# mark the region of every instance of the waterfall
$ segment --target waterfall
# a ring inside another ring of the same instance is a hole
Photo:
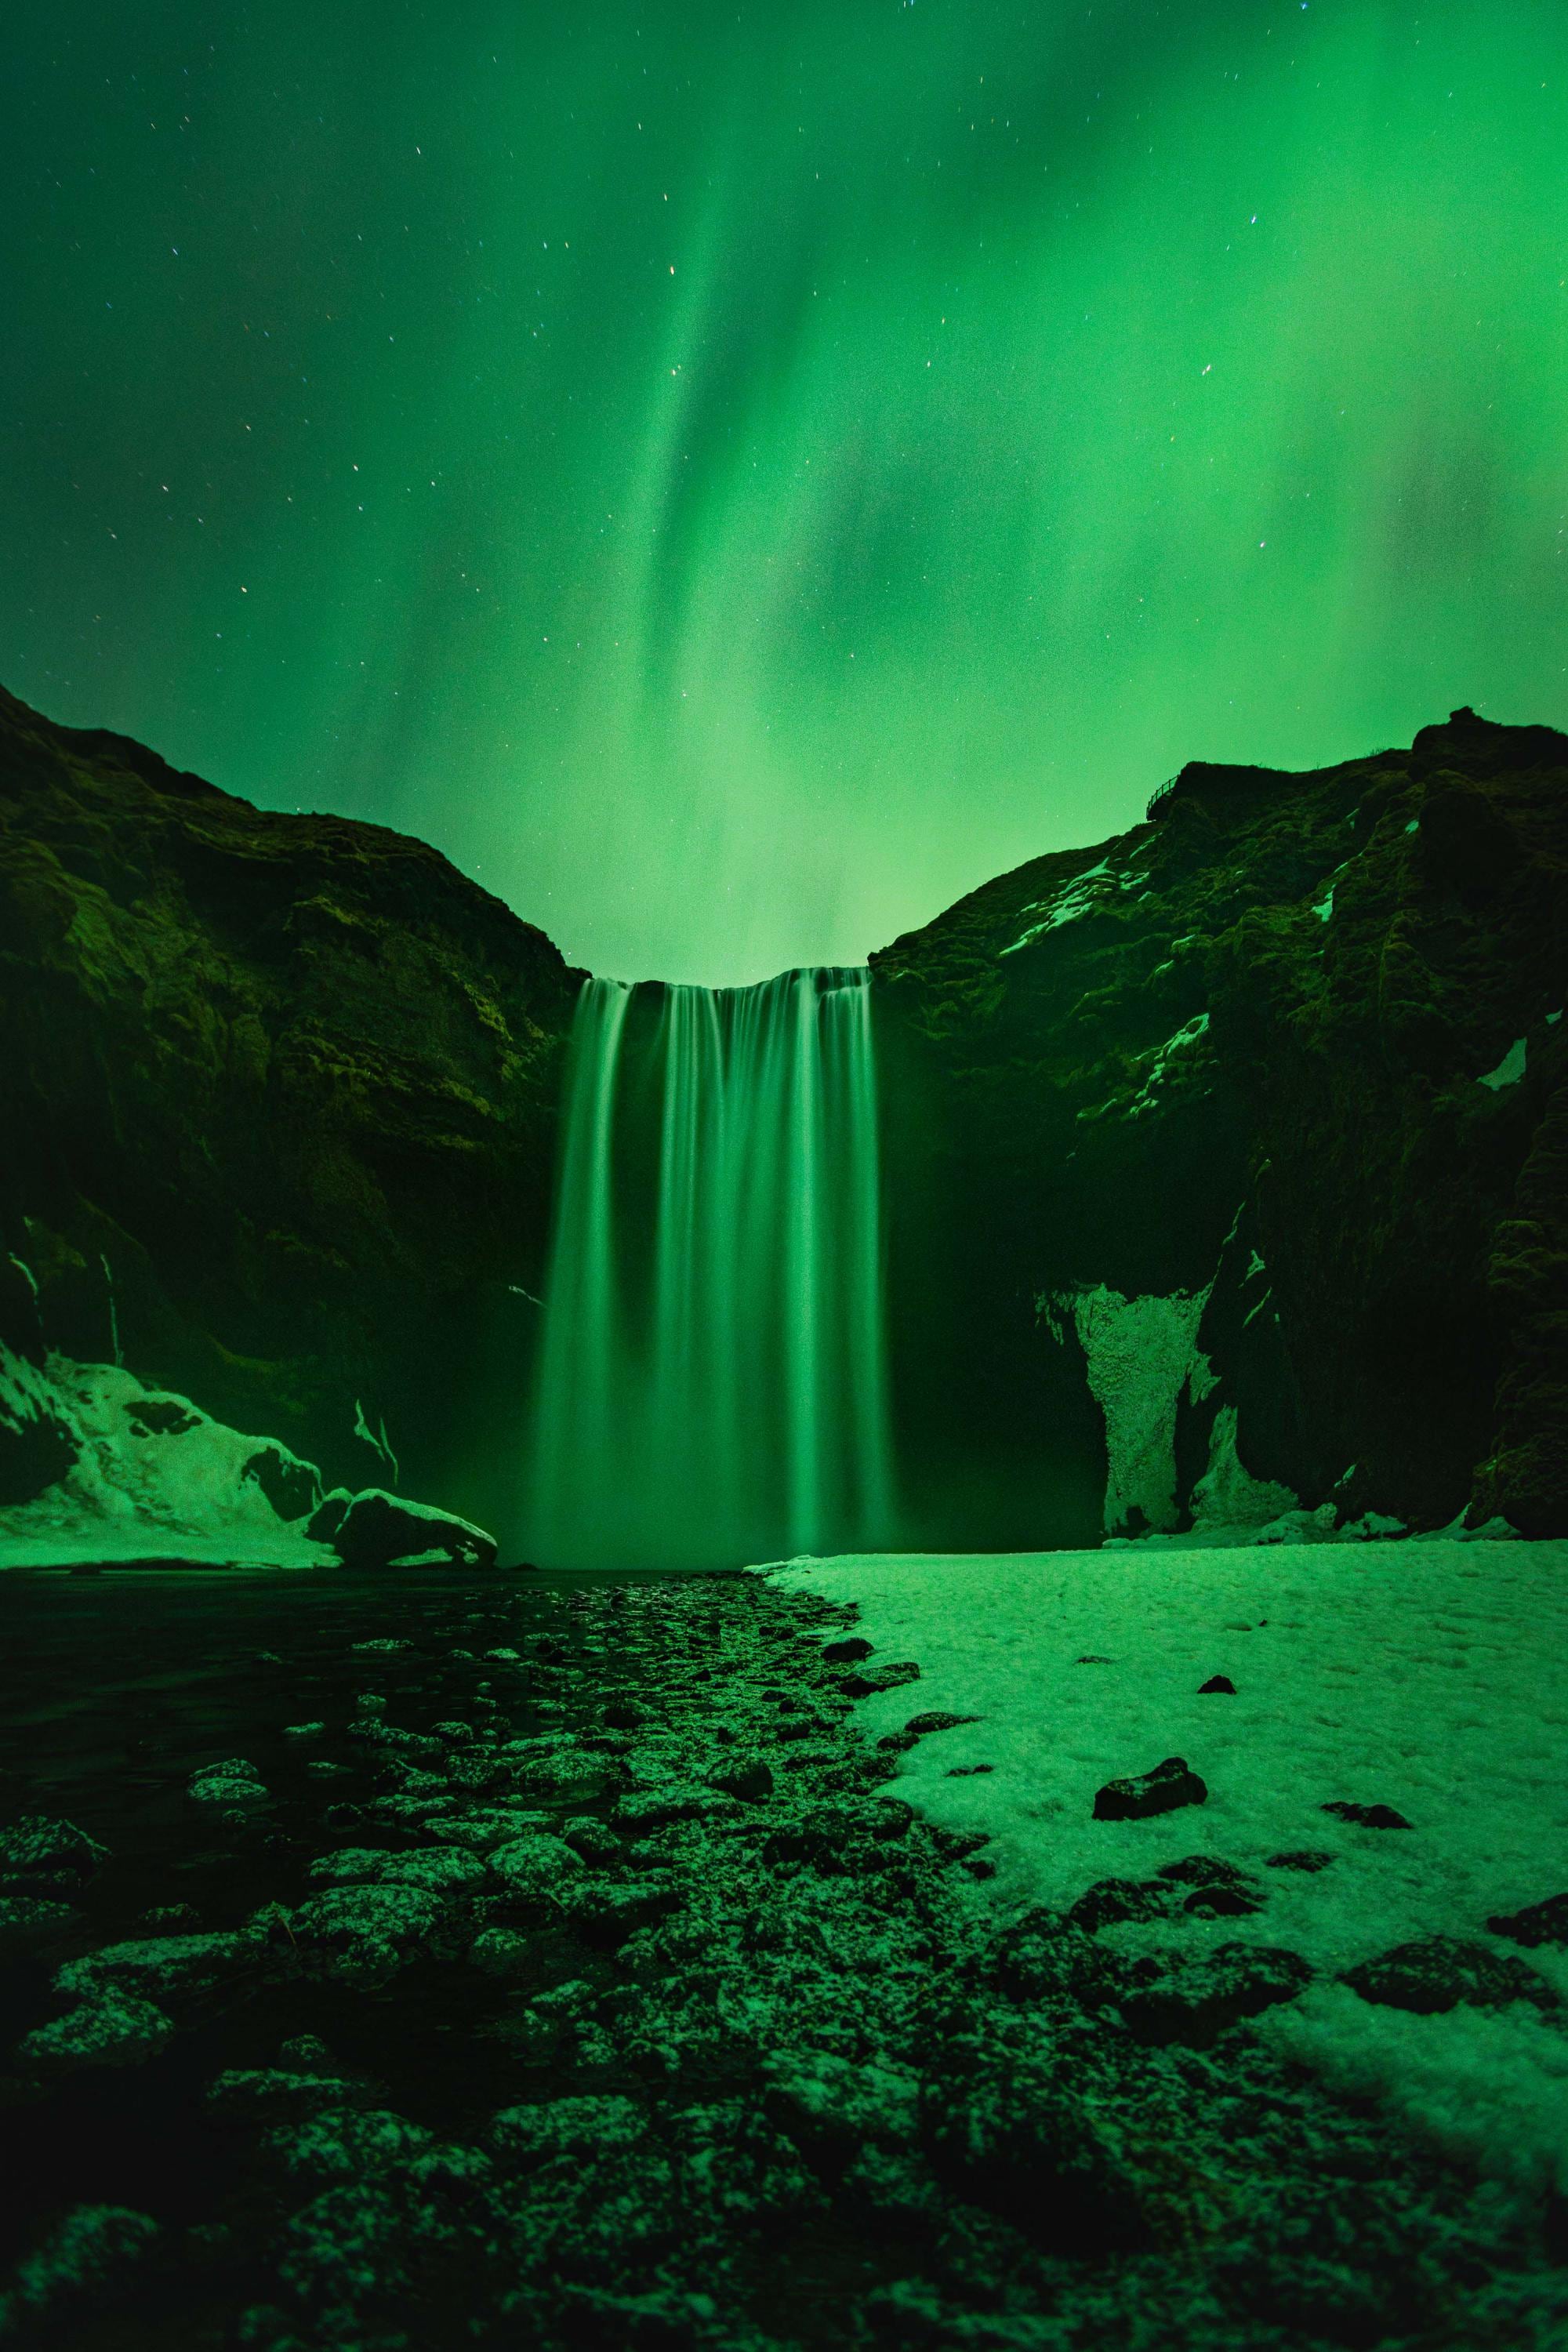
[[[547,1565],[691,1567],[888,1543],[891,1496],[884,1339],[874,1063],[868,971],[820,967],[737,990],[590,980],[580,997],[569,1054],[565,1122],[531,1451],[531,1548]]]

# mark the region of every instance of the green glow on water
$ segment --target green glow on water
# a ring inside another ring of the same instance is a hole
[[[576,1016],[531,1463],[533,1496],[529,1547],[549,1567],[687,1566],[874,1546],[889,1538],[892,1496],[883,1330],[875,1085],[868,976],[862,971],[807,970],[740,991],[590,981]]]

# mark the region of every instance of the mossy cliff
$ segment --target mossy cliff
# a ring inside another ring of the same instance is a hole
[[[486,1516],[501,1508],[491,1464],[511,1455],[541,1287],[561,1053],[579,981],[550,941],[423,845],[369,824],[259,812],[116,735],[61,729],[0,693],[0,1234],[37,1283],[44,1341],[69,1356],[126,1363],[240,1427],[270,1431],[353,1486],[378,1482],[378,1458],[354,1421],[386,1437],[410,1484]]]
[[[889,1137],[895,1343],[911,1481],[910,1535],[935,1543],[1007,1544],[1090,1539],[1105,1521],[1132,1529],[1332,1503],[1341,1520],[1372,1512],[1426,1527],[1500,1512],[1526,1533],[1568,1528],[1568,739],[1544,728],[1495,726],[1463,709],[1400,749],[1307,774],[1194,764],[1155,798],[1150,822],[1099,847],[1043,857],[992,883],[874,958]]]

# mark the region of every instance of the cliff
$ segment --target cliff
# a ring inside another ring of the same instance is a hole
[[[268,1430],[354,1487],[376,1482],[391,1452],[411,1483],[486,1519],[505,1511],[497,1482],[512,1458],[541,1289],[561,1051],[580,979],[549,940],[422,844],[367,824],[258,811],[119,736],[58,727],[0,693],[0,1234],[12,1258],[7,1338],[89,1361],[121,1361],[239,1427]]]
[[[1306,774],[1193,764],[1154,798],[1148,823],[1105,845],[1031,861],[874,957],[888,1101],[895,1340],[914,1539],[968,1547],[1048,1542],[1318,1507],[1426,1528],[1500,1513],[1528,1534],[1568,1528],[1568,739],[1544,728],[1495,726],[1463,709],[1400,749]]]

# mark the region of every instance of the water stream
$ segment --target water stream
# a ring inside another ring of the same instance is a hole
[[[759,1559],[803,1551],[872,1549],[889,1540],[890,1494],[875,1084],[868,972],[816,967],[740,990],[591,980],[576,1010],[531,1456],[531,1549],[548,1565],[666,1567]]]

